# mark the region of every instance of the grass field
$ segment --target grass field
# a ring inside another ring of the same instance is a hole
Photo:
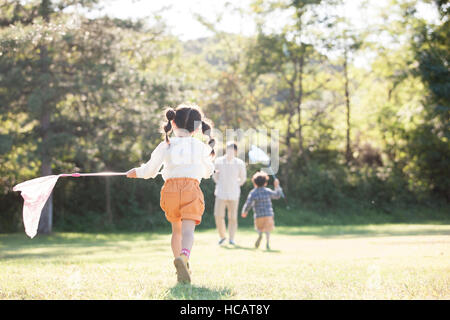
[[[0,299],[450,299],[450,224],[388,224],[384,225],[296,227],[278,227],[272,236],[271,251],[265,250],[265,242],[258,251],[253,248],[256,233],[250,229],[239,229],[236,246],[217,246],[217,236],[214,230],[200,230],[196,232],[195,245],[192,252],[191,265],[193,272],[191,285],[178,285],[169,246],[170,236],[166,233],[117,233],[103,234],[57,233],[50,236],[39,236],[31,241],[23,234],[0,234]]]

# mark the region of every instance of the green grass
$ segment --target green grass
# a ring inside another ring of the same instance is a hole
[[[196,231],[194,247],[192,251],[191,267],[193,272],[191,285],[177,285],[169,244],[171,235],[164,233],[56,233],[50,236],[39,236],[31,240],[23,234],[0,234],[0,299],[450,299],[450,224],[386,224],[380,225],[277,227],[272,236],[272,250],[254,249],[255,232],[248,228],[238,230],[237,247],[228,246],[218,247],[216,231],[210,229]]]

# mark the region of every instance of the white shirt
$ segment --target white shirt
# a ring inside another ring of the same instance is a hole
[[[159,144],[156,149],[152,152],[150,160],[136,169],[136,177],[146,179],[155,178],[162,166],[164,167],[161,173],[164,180],[172,178],[192,178],[196,179],[200,182],[202,178],[207,179],[214,173],[214,165],[210,154],[212,150],[210,146],[193,137],[176,137],[170,138],[170,144],[164,141]]]
[[[240,195],[240,186],[244,184],[246,180],[246,170],[244,161],[238,158],[234,157],[230,160],[228,160],[226,155],[216,159],[215,166],[216,172],[213,177],[216,183],[215,192],[215,196],[220,199],[227,200],[238,200]]]

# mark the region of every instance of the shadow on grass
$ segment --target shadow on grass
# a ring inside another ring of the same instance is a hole
[[[130,242],[128,241],[142,240],[147,241],[156,239],[161,235],[154,233],[74,233],[61,233],[57,232],[47,235],[38,235],[32,239],[28,238],[24,233],[0,234],[0,245],[6,245],[10,244],[16,247],[29,247],[50,246],[79,245],[84,247],[105,246],[117,246],[118,242],[123,241]]]
[[[238,245],[231,245],[229,246],[223,246],[219,247],[221,248],[229,250],[247,250],[254,251],[257,249],[253,247],[246,247]]]
[[[120,255],[128,252],[132,250],[133,246],[131,245],[126,246],[118,245],[99,246],[92,250],[88,251],[87,250],[81,251],[79,250],[85,248],[81,245],[74,244],[70,246],[65,246],[61,249],[55,249],[55,246],[49,246],[44,248],[51,251],[35,253],[31,252],[21,252],[19,248],[3,248],[0,252],[0,260],[46,260],[44,259],[52,260],[71,259],[73,258],[78,259],[84,257],[88,257],[101,251],[102,255],[108,254],[107,258],[102,257],[97,259],[92,259],[90,260],[97,263],[120,260]],[[153,245],[151,249],[152,253],[159,252],[167,252],[167,245],[163,245],[157,246]]]
[[[233,293],[229,288],[222,288],[214,289],[202,286],[198,286],[189,284],[177,284],[169,290],[169,294],[166,299],[179,300],[215,300],[228,299],[232,297]]]
[[[275,249],[266,249],[262,252],[269,253],[278,253],[282,252],[281,250]]]
[[[280,253],[281,251],[282,250],[272,249],[264,249],[252,247],[246,247],[238,245],[233,245],[235,246],[221,246],[222,249],[231,250],[239,250],[256,251],[260,251],[268,253]]]
[[[68,256],[66,251],[56,251],[58,252],[52,251],[54,252],[48,253],[13,253],[9,254],[9,253],[4,254],[0,253],[0,259],[3,260],[11,260],[30,259],[34,260],[41,259],[52,259],[59,258],[64,256]]]
[[[153,241],[159,238],[158,234],[139,233],[127,234],[129,233],[109,234],[55,233],[48,235],[39,235],[32,240],[23,234],[8,234],[0,235],[0,259],[4,260],[25,259],[57,259],[74,256],[87,256],[99,250],[111,253],[111,261],[116,257],[115,253],[121,253],[129,251],[140,241]],[[164,243],[152,244],[152,251],[166,251],[168,246]],[[42,252],[36,253],[34,252],[24,252],[24,251],[38,249]],[[49,251],[43,253],[41,248]]]
[[[401,225],[386,225],[388,226],[378,225],[374,226],[368,225],[360,225],[358,226],[316,226],[294,227],[278,227],[275,233],[287,235],[297,235],[314,236],[326,238],[343,238],[366,237],[380,237],[403,236],[421,236],[444,235],[450,235],[450,226],[441,228],[424,227],[414,228],[410,228],[406,225],[403,230]]]

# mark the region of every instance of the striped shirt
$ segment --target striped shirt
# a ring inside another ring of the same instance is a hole
[[[264,187],[258,187],[251,190],[245,203],[243,207],[242,212],[248,212],[252,207],[254,212],[254,218],[257,218],[267,216],[273,216],[274,214],[272,206],[272,199],[279,199],[282,194],[282,190],[280,186],[274,190]]]

